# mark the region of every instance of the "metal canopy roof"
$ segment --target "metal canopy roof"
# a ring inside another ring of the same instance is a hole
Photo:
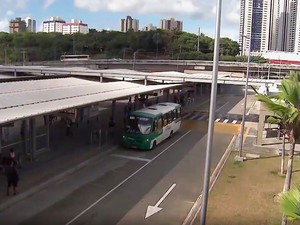
[[[25,118],[41,115],[95,103],[103,101],[111,100],[134,95],[173,87],[178,85],[152,85],[146,86],[122,81],[118,82],[101,83],[73,78],[58,78],[56,79],[51,79],[28,81],[24,81],[0,83],[0,124],[6,123]]]
[[[113,79],[118,80],[142,80],[146,79],[152,81],[163,83],[178,83],[191,82],[212,83],[212,76],[206,72],[203,73],[201,72],[195,74],[179,73],[174,71],[166,72],[160,72],[150,73],[124,69],[92,70],[92,69],[73,67],[55,67],[33,66],[0,66],[0,71],[9,72],[23,72],[32,73],[38,75],[60,75],[81,76],[100,77]],[[218,77],[217,82],[220,84],[224,84],[245,85],[246,78],[235,78],[222,75]],[[281,84],[281,80],[265,79],[255,79],[249,78],[249,85],[259,86],[263,84]]]

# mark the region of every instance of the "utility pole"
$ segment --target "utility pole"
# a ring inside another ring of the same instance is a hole
[[[4,52],[5,55],[4,56],[5,62],[4,62],[6,66],[7,62],[7,49],[5,49]]]
[[[242,119],[242,123],[240,136],[239,151],[239,159],[241,159],[242,161],[243,155],[242,157],[243,147],[244,132],[245,128],[245,116],[246,112],[247,98],[248,86],[249,74],[250,62],[251,44],[251,34],[250,37],[246,36],[242,36],[246,39],[249,39],[248,59],[247,64],[246,80],[244,96],[243,114]]]
[[[198,29],[198,35],[197,46],[197,50],[199,53],[200,49],[200,26]]]
[[[158,59],[158,51],[159,47],[158,49],[159,45],[159,33],[157,33],[156,36],[156,59]]]
[[[75,55],[75,34],[73,32],[73,55]]]
[[[207,139],[206,153],[205,160],[205,164],[204,179],[202,193],[200,219],[200,225],[205,225],[206,223],[207,206],[208,200],[208,196],[210,183],[211,161],[211,156],[213,140],[214,130],[215,112],[216,106],[217,84],[218,75],[219,57],[220,32],[221,18],[221,14],[222,0],[218,0],[217,3],[216,21],[215,34],[214,54],[213,65],[213,69],[211,89],[210,107],[209,116],[208,132]]]
[[[22,50],[21,52],[23,57],[23,66],[25,66],[26,58],[26,50]]]

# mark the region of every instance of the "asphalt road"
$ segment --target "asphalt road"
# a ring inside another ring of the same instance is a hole
[[[141,151],[118,148],[110,154],[90,164],[79,171],[62,179],[41,191],[8,209],[0,214],[0,221],[7,222],[6,224],[22,224],[26,225],[45,224],[103,224],[107,225],[114,224],[126,225],[143,224],[182,224],[197,198],[201,194],[205,161],[206,139],[207,129],[204,122],[199,124],[200,128],[196,130],[190,130],[187,125],[172,137],[164,142],[152,151]],[[212,159],[212,169],[216,166],[234,135],[230,132],[219,132],[215,129]],[[219,96],[217,104],[217,111],[225,114],[237,104],[240,104],[241,96]],[[162,208],[157,213],[145,218],[148,206],[152,206]],[[209,104],[208,100],[201,105],[201,110],[206,110]]]

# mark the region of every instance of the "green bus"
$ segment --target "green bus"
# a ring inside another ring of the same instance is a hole
[[[165,103],[160,103],[138,110],[131,112],[126,123],[126,129],[123,135],[122,139],[122,143],[124,147],[129,148],[134,148],[144,150],[150,150],[154,149],[156,145],[160,143],[164,140],[170,137],[179,130],[181,123],[181,105],[179,104],[168,102],[163,102]]]

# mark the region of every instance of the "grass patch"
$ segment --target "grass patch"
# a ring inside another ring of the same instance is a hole
[[[284,182],[284,177],[279,176],[281,158],[269,156],[255,160],[250,160],[239,163],[235,162],[234,159],[236,153],[232,153],[228,159],[218,179],[209,195],[207,217],[207,225],[236,225],[240,224],[249,225],[273,225],[281,225],[281,216],[282,216],[279,203],[273,199],[282,191]],[[295,172],[293,175],[293,180],[295,185],[299,183],[300,177],[300,172]],[[294,162],[294,171],[300,171],[300,159],[296,159]],[[293,222],[292,225],[300,225],[300,222]]]

